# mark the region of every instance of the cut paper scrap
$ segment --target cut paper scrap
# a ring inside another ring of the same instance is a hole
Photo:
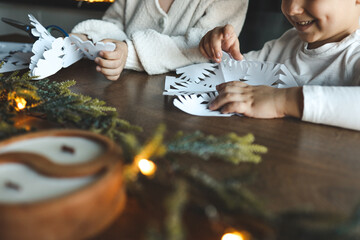
[[[75,36],[71,36],[69,37],[72,42],[76,44],[77,47],[81,49],[81,50],[88,59],[93,60],[97,57],[99,52],[102,51],[111,51],[115,50],[115,44],[110,42],[105,43],[103,42],[98,42],[94,44],[93,42],[88,40],[86,41],[81,40],[79,37]]]
[[[299,86],[295,80],[284,64],[280,64],[268,62],[250,61],[237,61],[231,58],[230,58],[228,54],[224,54],[224,58],[220,65],[221,72],[226,82],[232,81],[236,81],[240,80],[245,82],[250,85],[265,85],[279,88],[294,87]]]
[[[217,68],[218,68],[218,64],[212,63],[199,63],[201,64],[196,64],[176,69],[176,74],[181,75],[179,78],[184,79],[182,80],[198,83],[205,78],[211,75],[214,75]]]
[[[63,58],[64,54],[63,50],[64,46],[64,41],[62,38],[58,38],[53,41],[50,46],[49,50],[42,51],[43,49],[41,44],[39,53],[40,52],[42,53],[40,58],[39,59],[40,54],[36,54],[38,49],[35,48],[34,54],[36,61],[32,62],[33,69],[31,69],[31,72],[32,76],[40,76],[43,78],[47,77],[60,70],[63,66]],[[41,41],[41,37],[34,45],[34,47],[36,47],[38,42],[39,44]]]
[[[63,63],[63,67],[66,68],[75,63],[81,59],[82,59],[84,55],[80,48],[75,44],[73,43],[72,42],[70,38],[66,37],[64,40],[64,50]]]
[[[202,81],[198,83],[192,81],[180,80],[178,78],[174,77],[166,77],[165,86],[165,90],[162,95],[181,95],[188,94],[186,95],[195,94],[199,94],[207,92],[211,92],[216,91],[216,85],[220,84],[222,82],[213,81],[210,79],[205,80],[207,81]],[[216,78],[213,79],[216,80]]]
[[[36,79],[42,79],[52,75],[61,69],[68,67],[83,58],[85,56],[93,61],[100,51],[111,51],[115,50],[116,46],[114,43],[109,42],[107,43],[99,42],[95,44],[89,41],[83,41],[77,37],[73,36],[62,38],[54,38],[35,18],[35,17],[29,14],[29,18],[33,26],[32,33],[33,35],[38,37],[38,39],[33,45],[32,51],[34,54],[31,60],[30,67],[30,76],[36,77]]]
[[[233,115],[235,114],[223,114],[219,111],[211,111],[208,107],[209,103],[213,100],[214,100],[217,95],[215,92],[208,92],[210,93],[195,95],[197,94],[189,95],[181,95],[176,98],[173,103],[176,107],[185,112],[192,115],[201,116],[207,116],[228,117]]]
[[[38,37],[49,42],[50,43],[55,39],[41,24],[33,15],[29,14],[28,15],[29,19],[31,23],[31,24],[35,27],[31,29],[31,32],[33,36]]]
[[[16,53],[12,53],[9,55],[8,53],[4,54],[0,53],[0,57],[1,61],[3,64],[1,68],[0,69],[0,73],[2,73],[20,70],[25,69],[27,69],[29,65],[31,56],[34,54],[32,53],[14,52]]]
[[[32,44],[25,43],[5,42],[0,42],[0,60],[3,64],[1,68],[0,69],[0,73],[8,72],[25,69],[28,68],[30,61],[31,56],[34,54],[31,52]]]
[[[4,42],[0,41],[0,53],[20,52],[31,52],[32,46],[33,45],[29,43],[25,43],[9,42]]]
[[[280,88],[294,87],[298,85],[294,78],[284,64],[280,64],[267,62],[249,61],[237,61],[231,58],[225,51],[221,63],[209,65],[203,64],[196,64],[181,68],[177,73],[182,75],[179,77],[166,77],[165,82],[165,88],[163,94],[168,95],[179,96],[174,101],[174,105],[180,109],[191,114],[201,116],[219,116],[220,112],[216,111],[210,111],[204,103],[204,93],[208,93],[216,91],[216,85],[226,82],[235,81],[243,81],[250,85],[265,85]],[[230,116],[234,114],[227,114],[224,116]],[[206,112],[204,108],[208,110]]]

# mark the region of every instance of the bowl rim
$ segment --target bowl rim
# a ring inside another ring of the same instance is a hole
[[[24,134],[19,136],[15,136],[0,142],[0,148],[7,145],[15,142],[32,138],[38,138],[46,136],[81,136],[98,142],[104,144],[105,147],[104,154],[96,158],[89,162],[78,164],[74,164],[68,165],[72,168],[75,167],[79,168],[89,166],[97,166],[102,165],[102,167],[95,175],[94,173],[95,180],[88,184],[80,188],[60,196],[45,199],[32,202],[18,203],[0,203],[0,211],[12,208],[14,209],[23,206],[30,207],[44,207],[44,204],[49,205],[57,204],[61,201],[69,201],[74,198],[87,192],[101,187],[113,178],[118,176],[119,186],[124,187],[123,170],[123,153],[120,146],[116,145],[115,142],[104,136],[99,134],[83,130],[71,129],[62,129],[60,130],[44,130],[33,133]],[[104,163],[102,159],[105,157],[107,159]]]

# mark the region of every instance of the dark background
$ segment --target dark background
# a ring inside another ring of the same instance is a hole
[[[252,50],[258,50],[262,48],[263,44],[267,41],[280,37],[287,29],[291,28],[291,26],[281,12],[281,0],[249,0],[249,7],[245,23],[242,31],[239,37],[241,46],[241,52],[245,53]]]

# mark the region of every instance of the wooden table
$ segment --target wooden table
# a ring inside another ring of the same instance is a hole
[[[257,143],[268,147],[268,153],[263,156],[263,161],[256,166],[257,178],[250,187],[253,192],[265,202],[266,207],[275,212],[279,212],[293,208],[305,207],[318,211],[331,211],[348,215],[360,198],[360,132],[345,129],[303,122],[290,118],[267,120],[261,120],[235,116],[227,118],[209,117],[198,117],[187,114],[174,107],[169,98],[163,96],[165,75],[148,76],[144,73],[125,71],[119,80],[114,82],[106,80],[104,76],[96,72],[94,62],[83,60],[49,77],[54,81],[76,80],[77,84],[71,88],[74,92],[88,95],[105,101],[111,106],[116,108],[120,117],[135,125],[141,126],[144,130],[139,136],[143,140],[151,136],[159,123],[165,123],[170,134],[178,131],[191,132],[198,130],[208,134],[221,135],[232,132],[242,135],[253,133]],[[148,186],[149,198],[146,202],[137,201],[135,197],[129,196],[125,212],[106,230],[92,239],[127,239],[131,240],[144,239],[145,228],[150,221],[161,221],[163,216],[160,209],[163,192],[162,185],[154,183]],[[185,216],[185,220],[188,231],[188,239],[204,239],[213,240],[220,239],[222,232],[210,224],[202,212],[194,210],[190,207]],[[218,161],[209,161],[206,167],[215,169],[218,174],[226,175],[229,168],[224,166]]]

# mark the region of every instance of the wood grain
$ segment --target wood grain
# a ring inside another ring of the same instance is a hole
[[[269,151],[263,157],[263,162],[252,168],[258,178],[249,187],[266,205],[272,212],[279,212],[294,208],[306,208],[318,211],[330,211],[346,215],[350,213],[352,209],[360,199],[360,137],[359,132],[345,129],[303,122],[299,120],[290,118],[267,120],[261,120],[235,116],[228,118],[204,117],[191,116],[175,108],[171,102],[171,97],[163,97],[165,75],[148,76],[144,73],[125,71],[118,81],[109,81],[95,70],[95,64],[87,60],[83,60],[63,70],[49,78],[55,81],[76,80],[77,84],[72,87],[73,91],[101,99],[117,109],[119,116],[133,124],[143,127],[144,131],[139,135],[141,139],[148,139],[159,123],[165,123],[169,132],[169,136],[179,131],[190,132],[198,130],[208,134],[221,135],[232,132],[242,135],[253,133],[256,139],[256,143],[266,146]],[[109,229],[92,240],[123,239],[144,239],[146,228],[150,222],[160,223],[163,219],[162,200],[167,190],[160,184],[148,182],[149,186],[143,191],[149,195],[147,201],[139,202],[135,197],[130,195],[123,215],[118,218]],[[213,240],[220,239],[222,228],[211,224],[202,212],[190,207],[185,215],[185,223],[188,229],[188,240],[203,239]],[[216,175],[225,176],[230,171],[236,171],[235,167],[230,168],[221,162],[217,161],[209,161],[206,167]]]

